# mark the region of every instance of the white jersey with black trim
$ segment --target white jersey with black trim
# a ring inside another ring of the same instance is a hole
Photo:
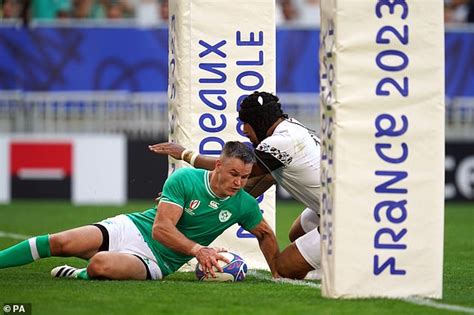
[[[272,135],[264,139],[256,148],[257,157],[262,164],[270,171],[276,182],[284,188],[291,196],[319,214],[320,204],[320,143],[318,138],[308,132],[308,130],[295,119],[289,119],[281,122],[275,129]],[[283,165],[275,169],[271,167],[263,160],[259,156],[258,151],[269,154]]]

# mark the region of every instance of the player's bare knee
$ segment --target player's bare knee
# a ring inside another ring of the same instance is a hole
[[[276,264],[276,268],[279,275],[285,278],[292,278],[292,274],[290,271],[291,266],[289,266],[285,258],[283,257],[281,257],[277,259]]]
[[[305,277],[306,273],[304,273],[304,274],[296,270],[291,266],[284,264],[279,264],[277,261],[277,271],[279,275],[285,278],[294,279],[302,279]]]
[[[286,248],[280,255],[276,261],[276,268],[279,275],[285,278],[296,279],[302,279],[306,276],[306,272],[304,270],[301,265],[301,261],[298,260],[298,250],[295,244],[293,243]]]
[[[68,236],[63,233],[56,233],[58,234],[54,234],[50,235],[49,240],[51,255],[56,256],[68,256],[74,254],[72,251],[71,245],[72,241]]]
[[[109,261],[106,256],[106,252],[99,252],[91,258],[88,266],[87,267],[87,271],[90,276],[94,278],[105,277],[107,276],[109,269],[110,271]]]
[[[276,261],[276,262],[275,266],[277,271],[280,276],[285,277],[285,273],[284,262],[283,264],[282,259],[278,258]]]
[[[304,278],[295,273],[287,268],[278,268],[277,266],[277,270],[279,274],[279,275],[285,278],[292,279],[300,279]]]

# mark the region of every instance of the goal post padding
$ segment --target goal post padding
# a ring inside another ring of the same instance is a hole
[[[409,1],[403,0],[355,1],[351,0],[324,0],[322,4],[320,59],[322,127],[322,225],[321,229],[322,249],[322,294],[327,297],[337,298],[422,296],[436,298],[442,298],[443,231],[444,220],[444,32],[442,0]]]
[[[169,102],[170,140],[205,155],[218,156],[225,142],[230,140],[249,141],[242,133],[242,127],[237,120],[238,105],[242,98],[256,90],[275,92],[275,2],[266,0],[240,0],[232,1],[210,0],[171,0],[169,4]],[[222,246],[241,255],[251,268],[269,269],[255,238],[238,226],[234,226],[217,239],[212,245]],[[275,230],[275,187],[269,189],[259,201],[265,218]],[[170,172],[188,164],[169,158]]]

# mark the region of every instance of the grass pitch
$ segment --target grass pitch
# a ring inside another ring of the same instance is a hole
[[[444,275],[444,298],[440,301],[428,302],[429,306],[417,305],[406,301],[381,299],[347,300],[332,300],[322,298],[316,282],[296,282],[284,283],[271,281],[269,275],[263,272],[250,274],[243,283],[202,283],[195,280],[193,273],[179,273],[171,276],[162,281],[84,281],[69,279],[52,279],[48,272],[55,266],[66,263],[75,266],[85,266],[85,261],[73,258],[49,258],[21,267],[0,270],[0,307],[5,303],[32,303],[32,314],[227,314],[354,314],[449,314],[474,313],[474,204],[446,204],[446,215]],[[0,207],[0,250],[20,241],[6,236],[1,232],[29,235],[37,235],[54,232],[91,223],[116,214],[144,210],[152,204],[144,202],[133,202],[124,207],[75,207],[66,202],[48,201],[23,201]],[[279,243],[282,248],[289,243],[286,235],[293,221],[302,209],[301,205],[291,202],[279,202],[277,209],[277,226]],[[456,304],[459,308],[442,309]]]

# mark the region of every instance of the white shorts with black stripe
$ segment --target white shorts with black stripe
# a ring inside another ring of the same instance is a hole
[[[129,217],[125,215],[119,215],[114,217],[106,219],[97,223],[105,228],[109,235],[109,242],[108,251],[131,254],[142,260],[149,272],[151,279],[156,280],[162,279],[162,273],[157,263],[156,259],[141,233]]]

